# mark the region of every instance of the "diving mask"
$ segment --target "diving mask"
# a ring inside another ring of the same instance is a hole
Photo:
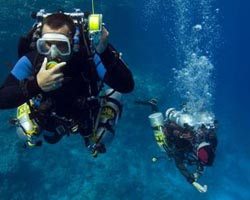
[[[58,33],[44,33],[42,37],[38,39],[36,44],[38,52],[39,53],[43,55],[47,56],[51,59],[54,59],[59,58],[62,60],[67,60],[68,58],[71,54],[71,47],[69,39],[65,35]]]

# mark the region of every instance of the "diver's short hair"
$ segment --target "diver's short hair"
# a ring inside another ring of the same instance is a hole
[[[76,28],[74,23],[71,17],[62,13],[55,13],[50,15],[45,18],[44,19],[42,25],[43,23],[43,27],[45,24],[47,25],[51,28],[54,29],[58,29],[64,26],[65,25],[69,28],[71,36],[73,36],[75,34]]]

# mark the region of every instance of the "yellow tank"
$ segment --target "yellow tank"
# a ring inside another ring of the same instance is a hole
[[[165,152],[166,151],[165,147],[167,147],[167,139],[164,133],[163,129],[164,125],[164,121],[162,113],[158,112],[159,113],[154,113],[149,116],[149,121],[150,119],[151,126],[153,129],[155,139],[158,145],[161,149],[161,150]]]
[[[38,135],[39,133],[39,128],[37,124],[34,120],[30,118],[31,110],[29,105],[27,104],[29,103],[25,103],[23,104],[17,108],[17,119],[19,123],[20,126],[19,129],[22,129],[18,131],[21,132],[25,135],[30,137],[31,136]]]

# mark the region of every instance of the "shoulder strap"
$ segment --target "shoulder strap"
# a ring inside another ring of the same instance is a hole
[[[18,57],[20,58],[29,52],[33,50],[35,50],[35,43],[38,38],[39,38],[40,34],[40,30],[37,24],[35,24],[29,32],[25,36],[21,36],[19,39],[18,46]]]

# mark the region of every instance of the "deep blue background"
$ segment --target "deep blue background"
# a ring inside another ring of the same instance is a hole
[[[137,107],[132,103],[136,98],[157,96],[162,110],[170,106],[177,106],[181,101],[173,87],[173,74],[171,69],[176,66],[177,62],[175,47],[171,37],[175,34],[171,17],[174,12],[173,8],[156,8],[160,0],[155,0],[152,9],[154,13],[151,18],[145,17],[145,1],[108,1],[100,0],[96,10],[104,13],[104,19],[110,31],[111,41],[118,49],[122,51],[125,59],[134,73],[136,84],[135,92],[124,97],[125,108],[123,116],[117,128],[117,136],[107,154],[96,159],[92,159],[84,148],[80,137],[76,136],[67,137],[57,145],[45,145],[41,148],[28,151],[22,149],[14,128],[9,126],[7,121],[9,117],[15,115],[15,110],[1,111],[0,140],[0,199],[88,199],[184,199],[224,199],[228,200],[241,199],[250,199],[249,186],[250,182],[249,157],[250,102],[249,59],[250,32],[248,11],[250,6],[247,0],[241,2],[221,0],[215,1],[215,6],[221,9],[218,18],[220,28],[220,43],[218,48],[214,50],[214,56],[211,60],[215,67],[214,74],[215,80],[214,106],[213,110],[220,123],[220,127],[218,132],[219,140],[216,162],[213,168],[208,169],[200,181],[204,184],[208,184],[209,190],[207,194],[200,194],[188,184],[175,168],[174,163],[164,159],[155,164],[151,163],[151,157],[160,154],[152,135],[147,119],[148,112],[145,108]],[[82,1],[13,1],[0,4],[0,49],[1,57],[0,80],[3,81],[11,67],[16,61],[16,48],[18,36],[26,32],[32,24],[29,13],[40,8],[54,9],[61,6],[69,10],[77,6],[86,10],[90,8],[90,4],[87,0],[84,7]],[[167,16],[167,23],[162,19]]]

